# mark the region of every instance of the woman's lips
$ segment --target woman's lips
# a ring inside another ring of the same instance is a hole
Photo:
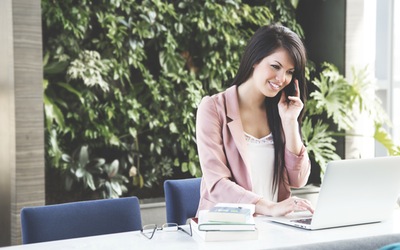
[[[274,89],[278,89],[276,90],[280,89],[281,86],[277,84],[270,82],[269,81],[269,85]]]

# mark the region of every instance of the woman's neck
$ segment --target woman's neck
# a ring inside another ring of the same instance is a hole
[[[238,94],[239,104],[241,108],[241,109],[250,110],[260,110],[264,111],[266,110],[265,105],[265,97],[259,90],[254,87],[254,84],[251,83],[249,79],[247,81],[238,86]]]
[[[249,134],[257,138],[261,138],[269,134],[270,132],[269,126],[267,120],[267,114],[265,104],[264,105],[265,96],[260,93],[257,89],[251,88],[252,84],[248,82],[245,82],[238,87],[238,91],[239,107],[241,119],[244,131]]]

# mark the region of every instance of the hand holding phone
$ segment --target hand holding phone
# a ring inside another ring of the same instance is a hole
[[[288,84],[283,90],[278,106],[281,119],[283,119],[283,117],[291,119],[297,119],[297,118],[304,106],[303,102],[300,98],[300,93],[298,80],[293,78],[291,83]]]

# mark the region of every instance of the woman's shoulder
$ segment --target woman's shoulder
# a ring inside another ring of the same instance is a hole
[[[237,87],[238,86],[234,85],[221,92],[211,95],[207,95],[203,97],[200,104],[202,103],[206,103],[210,104],[214,102],[215,103],[225,103],[227,99],[231,99],[231,96],[236,96],[237,91]]]
[[[201,101],[198,107],[198,114],[201,114],[203,116],[212,116],[219,117],[224,120],[227,116],[234,117],[238,112],[237,86],[233,86],[226,89],[226,90],[213,95],[204,96]]]

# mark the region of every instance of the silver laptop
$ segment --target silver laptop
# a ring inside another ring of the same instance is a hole
[[[392,212],[396,205],[397,198],[400,194],[400,156],[390,156],[388,157],[380,157],[368,159],[352,159],[333,161],[329,162],[325,172],[314,213],[296,212],[284,217],[269,217],[269,220],[311,230],[354,225],[384,221],[392,216]]]

